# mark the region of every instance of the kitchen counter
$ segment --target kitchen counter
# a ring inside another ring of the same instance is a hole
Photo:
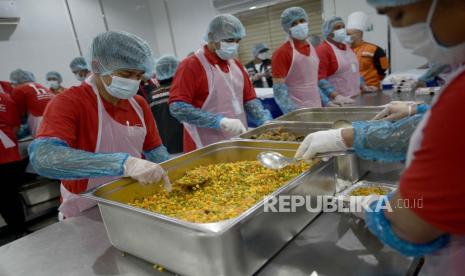
[[[93,208],[79,217],[69,219],[52,225],[39,231],[15,241],[0,248],[0,276],[16,275],[52,276],[60,275],[173,275],[168,272],[160,272],[153,268],[152,264],[130,255],[123,256],[122,252],[111,246],[106,234],[104,226],[97,208]],[[327,213],[321,215],[311,223],[293,240],[289,243],[255,275],[263,275],[295,276],[304,275],[330,275],[405,275],[412,265],[412,260],[404,257],[385,247],[373,236],[369,232],[362,221],[350,215],[337,213]]]

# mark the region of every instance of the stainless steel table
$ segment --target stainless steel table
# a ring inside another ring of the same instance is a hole
[[[398,93],[392,90],[387,90],[380,93],[369,93],[358,96],[354,98],[355,102],[354,106],[378,106],[386,104],[392,101],[422,101],[428,104],[430,104],[433,98],[433,95],[417,95],[413,92],[406,92]]]
[[[73,275],[171,275],[171,273],[155,270],[151,264],[130,255],[123,256],[121,252],[110,245],[97,208],[92,208],[82,216],[57,223],[0,248],[0,275],[5,276],[33,275],[38,276]],[[299,235],[284,248],[267,264],[256,275],[269,275],[290,276],[309,275],[314,271],[321,275],[405,275],[411,264],[411,259],[403,257],[383,246],[365,227],[363,222],[355,219],[350,215],[334,213],[327,213],[321,215],[304,229]]]

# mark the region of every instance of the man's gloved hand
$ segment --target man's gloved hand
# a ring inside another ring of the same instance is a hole
[[[155,163],[145,160],[138,158],[133,157],[129,157],[124,164],[124,176],[133,178],[142,184],[157,183],[162,179],[164,180],[164,188],[169,192],[172,190],[171,183],[168,176],[164,170],[161,166]]]
[[[415,102],[411,102],[393,101],[385,106],[385,108],[372,119],[375,120],[382,120],[397,121],[406,117],[408,117],[415,114],[416,112],[416,104]]]
[[[220,125],[221,129],[227,132],[231,133],[235,135],[238,135],[243,133],[246,132],[246,128],[245,127],[239,119],[236,119],[224,118],[220,121]]]
[[[356,102],[352,99],[348,97],[340,95],[337,95],[333,100],[334,103],[339,104],[352,104]]]
[[[302,159],[308,161],[312,159],[318,153],[323,153],[335,151],[343,151],[348,149],[344,142],[342,135],[342,129],[335,129],[333,130],[328,130],[315,132],[308,135],[301,144],[298,149],[295,156],[296,159]]]

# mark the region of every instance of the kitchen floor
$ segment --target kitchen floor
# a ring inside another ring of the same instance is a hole
[[[52,212],[50,213],[45,215],[39,218],[32,220],[27,223],[27,227],[28,229],[31,233],[39,230],[57,222],[58,222],[57,212]],[[22,237],[22,236],[13,235],[8,233],[4,233],[6,232],[6,227],[4,226],[0,228],[0,246],[2,246],[15,240]]]

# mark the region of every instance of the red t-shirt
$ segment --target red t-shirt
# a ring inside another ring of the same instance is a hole
[[[13,90],[13,88],[9,82],[5,81],[0,81],[0,85],[2,90],[6,93],[11,95],[11,93]]]
[[[290,69],[292,63],[293,55],[293,50],[290,41],[288,41],[282,45],[273,53],[272,60],[272,72],[273,78],[286,78]],[[295,47],[298,52],[304,55],[309,56],[311,52],[310,44],[307,42],[302,43],[301,41],[294,40]]]
[[[208,82],[206,73],[199,59],[194,55],[193,55],[183,60],[179,66],[174,77],[170,93],[169,103],[180,101],[188,103],[197,108],[201,108],[203,105],[209,94]],[[234,60],[242,71],[245,82],[244,81],[243,99],[245,103],[256,98],[255,91],[252,84],[249,79],[248,75],[243,66],[238,60]],[[204,50],[206,58],[211,65],[218,65],[223,72],[229,72],[228,62],[219,58],[215,53],[210,52],[205,45]],[[185,153],[196,149],[195,143],[185,129],[184,131],[184,144],[183,146]]]
[[[0,164],[8,163],[20,160],[20,157],[18,149],[18,143],[15,132],[15,128],[20,127],[20,117],[16,107],[15,103],[8,94],[4,93],[0,93],[0,129],[4,134],[16,144],[15,146],[10,148],[6,149],[2,142],[0,142]]]
[[[338,62],[334,51],[328,41],[325,41],[319,45],[316,49],[320,62],[319,65],[319,69],[318,80],[325,79],[329,76],[333,75],[337,71],[338,67]],[[346,50],[347,47],[343,44],[336,44],[335,46],[342,50]]]
[[[465,152],[465,121],[462,116],[465,103],[465,71],[459,77],[452,81],[448,88],[442,92],[439,101],[431,108],[431,114],[423,131],[423,137],[420,149],[416,151],[414,159],[401,178],[399,189],[401,197],[412,203],[416,200],[423,199],[423,205],[411,209],[425,221],[447,233],[465,235],[465,164],[464,160]]]
[[[16,102],[19,114],[23,115],[27,112],[37,117],[42,116],[48,103],[53,98],[54,94],[48,89],[39,84],[33,83],[27,83],[17,86],[12,92],[12,99]]]
[[[98,114],[97,99],[90,85],[84,83],[79,86],[72,87],[55,97],[50,103],[46,110],[41,124],[39,128],[37,137],[56,137],[66,142],[70,147],[91,152],[95,152],[98,128]],[[116,107],[101,97],[104,108],[108,114],[116,121],[124,125],[128,122],[130,126],[141,125],[142,123],[136,112],[132,107],[128,100],[120,100]],[[154,119],[149,106],[145,100],[139,96],[133,97],[141,107],[143,111],[147,132],[143,146],[143,151],[148,151],[154,149],[162,144]],[[75,193],[79,193],[85,191],[87,186],[87,180],[79,180],[75,181],[62,181],[68,190]]]

